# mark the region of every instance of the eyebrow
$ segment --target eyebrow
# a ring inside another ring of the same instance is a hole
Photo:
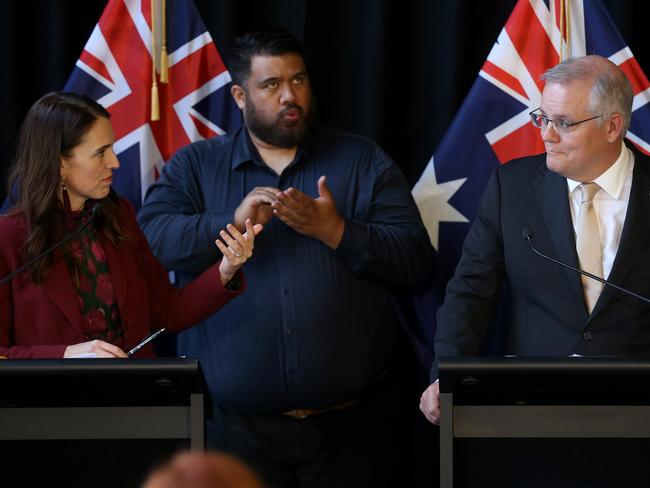
[[[256,83],[259,85],[262,85],[267,83],[276,82],[281,80],[281,77],[277,76],[273,76],[273,77],[266,78]],[[307,71],[305,70],[301,70],[297,72],[293,74],[292,74],[290,78],[294,78],[298,76],[307,76]]]
[[[568,119],[569,120],[574,118],[572,117],[568,116],[565,114],[554,114],[554,118],[564,119]],[[548,116],[550,114],[542,108],[540,106],[540,110],[544,115]]]
[[[96,149],[93,154],[97,154],[106,149],[111,147],[114,144],[110,143],[102,146]]]

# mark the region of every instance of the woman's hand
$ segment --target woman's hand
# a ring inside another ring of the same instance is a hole
[[[219,268],[221,281],[224,286],[229,282],[241,267],[252,255],[254,244],[255,236],[260,233],[263,227],[260,223],[253,225],[251,219],[246,219],[245,223],[246,229],[245,233],[241,234],[234,225],[228,224],[226,230],[222,230],[220,233],[221,240],[217,239],[215,243],[223,255]]]
[[[71,345],[67,347],[64,353],[64,358],[69,358],[77,356],[94,354],[96,358],[128,358],[127,354],[120,348],[104,341],[100,340],[94,340],[86,342]]]

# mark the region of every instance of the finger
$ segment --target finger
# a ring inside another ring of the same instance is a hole
[[[244,243],[244,245],[250,245],[251,249],[255,239],[255,233],[253,224],[251,220],[252,219],[247,219],[245,223],[246,227],[246,232],[242,237],[242,239]]]
[[[256,187],[248,194],[246,198],[254,200],[258,202],[265,203],[271,203],[276,199],[276,195],[279,191],[278,189],[270,187]]]
[[[241,254],[240,244],[234,239],[231,236],[226,230],[221,230],[220,232],[220,236],[227,246],[231,248],[235,254],[235,255],[240,254]]]
[[[297,211],[301,211],[300,209],[310,206],[312,202],[312,199],[298,190],[291,188],[282,192],[278,193],[277,199],[282,203],[288,207]]]
[[[111,354],[116,357],[127,357],[126,352],[125,354],[123,350],[118,347],[112,344],[102,341],[100,343],[102,349],[103,349]]]
[[[277,200],[270,206],[275,207],[279,204],[283,205],[285,207],[290,210],[295,211],[299,208],[300,204],[291,194],[285,191],[286,192],[281,192],[277,194]]]
[[[430,410],[422,398],[419,407],[420,410],[428,421],[435,425],[439,425],[439,416],[437,416],[432,412]]]
[[[330,190],[327,184],[327,177],[323,175],[319,179],[317,184],[318,188],[319,197],[323,197],[328,199],[332,199],[333,198]]]
[[[252,221],[250,219],[246,219],[245,224],[247,229],[246,233],[242,234],[230,223],[227,227],[237,244],[230,246],[236,256],[246,259],[252,255],[252,250],[254,246],[254,234]],[[250,232],[251,237],[250,239],[245,235]]]
[[[253,224],[252,227],[254,236],[256,236],[261,232],[264,227],[262,224]],[[251,234],[250,235],[248,229],[244,235],[244,236],[247,240]]]
[[[241,257],[238,256],[227,246],[224,243],[217,239],[215,243],[225,259],[234,266],[237,266],[241,264]]]
[[[285,206],[278,203],[273,205],[273,211],[274,215],[278,217],[283,222],[289,226],[292,227],[299,225],[299,222],[296,215],[294,211]]]
[[[306,206],[294,199],[290,198],[286,200],[279,199],[278,203],[271,205],[277,215],[287,218],[296,225],[302,224],[310,220],[313,220],[315,212],[313,208]]]
[[[436,416],[432,414],[426,414],[425,416],[429,421],[430,422],[435,425],[439,425],[440,423],[440,417]]]
[[[244,241],[244,237],[242,233],[231,223],[227,223],[226,228],[227,232],[231,238],[238,242],[242,242]],[[250,221],[250,219],[246,219],[245,224]]]
[[[254,192],[266,193],[274,196],[276,193],[280,191],[278,188],[272,187],[264,186],[262,187],[255,187],[252,191],[251,193]]]
[[[95,344],[95,351],[98,356],[105,357],[128,357],[119,347],[101,340]]]
[[[299,190],[293,187],[291,187],[284,192],[296,201],[301,204],[307,206],[311,204],[313,200],[313,198]]]
[[[128,358],[128,354],[120,348],[118,346],[117,350],[118,349],[117,357],[120,358]]]
[[[238,233],[234,236],[239,244],[241,252],[236,252],[245,258],[243,259],[248,259],[252,254],[252,250],[254,246],[255,234],[252,221],[251,219],[246,219],[245,223],[246,227],[246,232],[242,235]]]

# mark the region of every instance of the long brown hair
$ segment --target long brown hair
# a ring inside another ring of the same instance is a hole
[[[15,207],[12,213],[22,215],[27,223],[28,235],[22,250],[25,262],[33,258],[61,239],[66,232],[62,203],[59,198],[61,157],[68,157],[99,117],[110,118],[109,114],[104,107],[88,97],[73,93],[53,92],[42,96],[29,110],[24,120],[19,134],[15,160],[9,178],[8,193]],[[94,219],[95,228],[113,244],[127,238],[119,222],[119,199],[112,189],[108,196],[100,200],[102,210]],[[53,257],[51,255],[36,262],[29,270],[32,281],[41,284],[52,264]]]

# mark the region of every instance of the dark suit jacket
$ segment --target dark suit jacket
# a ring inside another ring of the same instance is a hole
[[[105,250],[111,279],[122,321],[126,330],[126,349],[133,347],[151,331],[162,327],[178,332],[209,316],[242,291],[230,291],[221,284],[217,262],[184,289],[173,288],[166,272],[152,254],[144,237],[137,225],[132,207],[121,198],[121,222],[130,237],[129,241],[115,246],[100,236],[101,243]],[[67,346],[84,341],[81,311],[77,294],[61,253],[56,253],[54,263],[41,285],[36,285],[23,272],[9,283],[0,287],[0,355],[16,358],[44,357],[62,357]],[[0,217],[0,277],[6,276],[23,263],[19,250],[27,237],[23,216]],[[151,351],[142,350],[147,355],[151,355]]]
[[[534,245],[541,252],[578,268],[578,261],[570,211],[566,178],[547,170],[543,154],[513,161],[497,169],[485,189],[476,218],[465,241],[462,256],[454,276],[448,285],[445,301],[438,311],[435,349],[437,357],[477,355],[500,295],[500,287],[505,279],[510,295],[506,336],[506,354],[525,356],[611,355],[650,355],[650,305],[606,286],[590,316],[586,309],[580,275],[534,255],[521,233],[526,227],[532,232]],[[650,297],[650,158],[636,152],[630,199],[618,251],[608,280],[643,296]],[[431,377],[437,379],[437,365],[434,361]]]

